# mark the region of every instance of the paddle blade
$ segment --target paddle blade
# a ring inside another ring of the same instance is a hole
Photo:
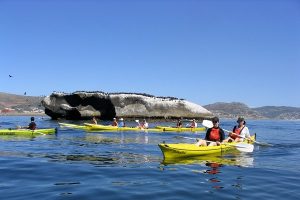
[[[254,148],[255,147],[251,144],[242,143],[239,143],[234,145],[236,148],[236,149],[242,152],[253,152]]]
[[[212,121],[208,120],[203,120],[202,125],[208,128],[212,128],[213,126],[213,125]]]

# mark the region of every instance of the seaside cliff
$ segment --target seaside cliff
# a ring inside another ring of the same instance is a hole
[[[95,116],[101,119],[111,120],[113,117],[134,118],[181,118],[179,117],[188,118],[203,118],[212,116],[211,112],[199,105],[185,100],[171,97],[156,97],[151,95],[135,93],[116,93],[90,92],[81,91],[69,94],[58,92],[53,93],[42,100],[42,104],[45,108],[45,113],[53,119],[63,118],[68,119],[83,119]]]

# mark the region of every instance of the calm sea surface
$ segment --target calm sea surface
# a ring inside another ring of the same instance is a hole
[[[86,132],[82,130],[61,129],[57,122],[46,118],[36,117],[37,127],[58,127],[57,135],[39,136],[32,138],[9,136],[0,136],[0,194],[1,199],[103,199],[256,199],[299,199],[300,189],[300,121],[286,121],[248,120],[247,125],[252,133],[257,133],[257,141],[272,144],[272,146],[262,146],[256,145],[253,153],[232,152],[221,156],[209,156],[191,159],[179,160],[175,162],[164,162],[162,154],[157,144],[166,141],[166,143],[193,142],[192,140],[183,139],[177,136],[192,137],[204,137],[204,133],[163,133],[121,132]],[[30,117],[11,117],[1,116],[0,121],[1,128],[13,128],[17,125],[27,126]],[[226,129],[231,129],[236,120],[221,120],[221,126]],[[80,124],[84,122],[65,121],[63,122]],[[157,123],[149,126],[168,125]]]

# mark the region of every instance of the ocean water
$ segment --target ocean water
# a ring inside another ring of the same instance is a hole
[[[171,133],[117,132],[87,132],[83,130],[61,129],[57,122],[46,117],[36,117],[37,127],[58,127],[58,133],[54,135],[43,135],[35,137],[0,136],[0,183],[1,199],[116,199],[256,199],[299,199],[300,184],[300,121],[258,120],[248,120],[247,124],[251,133],[257,133],[257,141],[270,144],[273,146],[265,146],[255,145],[253,153],[232,152],[218,156],[208,156],[178,160],[171,162],[164,161],[162,154],[157,144],[162,142],[173,143],[185,142],[190,143],[195,141],[184,139],[179,136],[203,138],[205,133]],[[13,128],[19,125],[28,125],[29,117],[22,116],[14,117],[0,116],[0,128]],[[231,129],[234,124],[235,120],[221,120],[221,126],[226,129]],[[77,121],[63,121],[69,123],[84,123]],[[164,125],[168,124],[154,123],[149,126]]]

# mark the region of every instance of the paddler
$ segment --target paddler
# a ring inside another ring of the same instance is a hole
[[[112,126],[118,126],[118,123],[116,118],[113,118]]]
[[[122,117],[121,119],[120,117],[119,122],[119,127],[125,127],[125,123]]]
[[[33,117],[29,118],[31,119],[31,121],[28,126],[24,127],[21,128],[23,128],[33,130],[35,130],[37,126],[35,122],[35,118]]]
[[[196,145],[201,146],[219,146],[223,141],[225,137],[224,131],[219,126],[219,118],[217,117],[215,117],[212,119],[213,127],[208,129],[206,133],[205,139],[204,140],[202,139],[197,142]]]
[[[238,125],[234,127],[232,132],[230,132],[228,138],[223,141],[226,142],[242,142],[246,138],[251,141],[252,141],[249,131],[248,127],[246,126],[246,122],[244,118],[242,117],[238,117],[237,121],[236,121]]]
[[[181,119],[178,119],[177,121],[176,128],[182,128],[182,123]]]
[[[95,116],[93,116],[92,120],[93,124],[96,124],[97,126],[97,120]]]
[[[139,126],[140,129],[148,129],[149,125],[146,120],[145,118],[143,121]]]

